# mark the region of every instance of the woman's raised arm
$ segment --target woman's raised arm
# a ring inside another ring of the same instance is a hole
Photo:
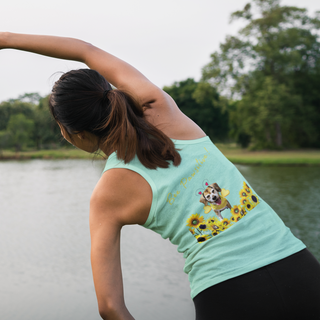
[[[5,32],[0,32],[0,49],[8,48],[26,51],[56,58],[78,61],[87,64],[88,67],[97,71],[106,78],[106,80],[119,89],[127,92],[143,105],[159,100],[163,100],[165,93],[151,82],[142,74],[136,69],[129,64],[107,52],[96,47],[84,41],[72,38],[52,36],[37,35],[21,34]]]

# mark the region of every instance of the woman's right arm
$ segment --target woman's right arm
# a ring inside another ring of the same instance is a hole
[[[125,306],[123,290],[123,285],[120,254],[120,234],[122,226],[130,224],[138,224],[143,225],[146,221],[151,207],[152,199],[152,194],[151,187],[139,174],[127,169],[112,169],[105,172],[96,186],[91,198],[90,207],[91,258],[93,277],[99,307],[99,311],[103,319],[122,320],[135,320]]]
[[[163,91],[152,83],[142,74],[136,69],[129,64],[107,52],[96,47],[84,41],[72,38],[52,36],[23,34],[4,32],[0,32],[0,49],[9,48],[31,52],[55,58],[78,61],[87,64],[88,67],[97,71],[106,78],[106,80],[119,89],[127,92],[133,96],[142,105],[148,104],[157,101],[162,101],[161,105],[165,108],[175,107],[175,104],[166,95]]]

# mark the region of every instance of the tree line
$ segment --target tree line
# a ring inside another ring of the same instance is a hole
[[[50,115],[48,105],[48,97],[42,97],[37,93],[29,93],[21,96],[16,99],[12,99],[0,103],[0,149],[15,149],[17,152],[27,148],[40,149],[48,149],[55,148],[67,145],[61,138],[60,129]]]
[[[172,96],[182,111],[200,126],[214,142],[234,141],[245,148],[249,146],[254,149],[311,148],[320,148],[320,10],[311,17],[306,9],[290,6],[282,6],[280,0],[252,0],[244,8],[231,14],[231,22],[240,19],[244,21],[244,25],[235,36],[227,36],[224,43],[220,44],[220,49],[211,55],[209,63],[203,67],[200,82],[190,78],[162,88]],[[27,94],[15,100],[4,101],[0,105],[0,148],[14,147],[17,151],[25,147],[46,148],[61,146],[62,142],[59,129],[48,113],[48,97],[41,97],[37,94]]]

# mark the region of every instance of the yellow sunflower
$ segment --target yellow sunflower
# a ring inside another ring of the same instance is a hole
[[[259,202],[259,200],[257,196],[253,194],[250,194],[248,198],[250,202],[253,206],[254,208]]]
[[[246,188],[241,189],[241,191],[239,193],[240,197],[242,198],[246,198],[248,196],[248,192],[244,189]]]
[[[216,223],[219,223],[219,220],[217,218],[213,217],[209,218],[209,219],[205,221],[209,226]]]
[[[204,218],[198,214],[193,214],[192,216],[187,219],[187,226],[191,227],[192,228],[197,228],[199,225],[200,224],[204,221]]]
[[[218,233],[222,231],[222,227],[223,227],[219,221],[216,221],[211,223],[210,222],[209,227],[212,233],[217,232],[218,232]]]
[[[241,209],[242,208],[238,205],[234,205],[231,210],[232,215],[238,216],[239,214],[240,216]]]
[[[203,221],[205,222],[200,223],[198,227],[199,230],[204,231],[208,230],[209,228],[209,223],[208,225],[207,221]]]
[[[254,208],[254,207],[249,201],[248,203],[246,203],[245,207],[247,212],[247,210],[250,211]]]
[[[221,223],[225,228],[229,227],[231,222],[229,219],[226,218],[222,220]]]
[[[251,189],[250,188],[250,186],[245,182],[243,182],[244,189],[245,188]]]
[[[248,199],[246,198],[241,198],[240,203],[242,206],[246,206],[245,205],[248,201]]]
[[[238,222],[241,218],[240,216],[232,216],[230,220],[234,223]]]
[[[193,236],[195,233],[195,232],[193,228],[189,228],[189,230]]]
[[[244,182],[243,185],[243,190],[245,190],[248,194],[252,194],[252,191],[250,187],[247,183]]]
[[[211,238],[209,234],[205,234],[201,235],[197,235],[196,238],[199,243],[204,242],[209,239]]]
[[[213,217],[212,217],[205,221],[207,224],[209,229],[213,228],[212,227],[212,225],[219,225],[220,223],[220,222],[217,218]]]
[[[217,231],[212,231],[212,235],[213,237],[219,235],[222,230],[215,230]]]

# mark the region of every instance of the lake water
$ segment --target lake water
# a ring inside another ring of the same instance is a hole
[[[100,319],[92,279],[90,263],[90,242],[88,222],[89,201],[91,193],[101,174],[104,165],[103,161],[77,160],[34,160],[30,161],[20,161],[0,162],[0,320],[54,320],[75,319],[79,320]],[[138,226],[126,226],[122,233],[122,263],[126,303],[130,311],[137,320],[175,320],[179,319],[194,320],[194,313],[187,277],[182,271],[184,262],[182,256],[176,252],[176,248],[158,235]],[[274,208],[296,236],[305,242],[313,254],[320,260],[320,167],[261,167],[237,166],[258,194]]]

